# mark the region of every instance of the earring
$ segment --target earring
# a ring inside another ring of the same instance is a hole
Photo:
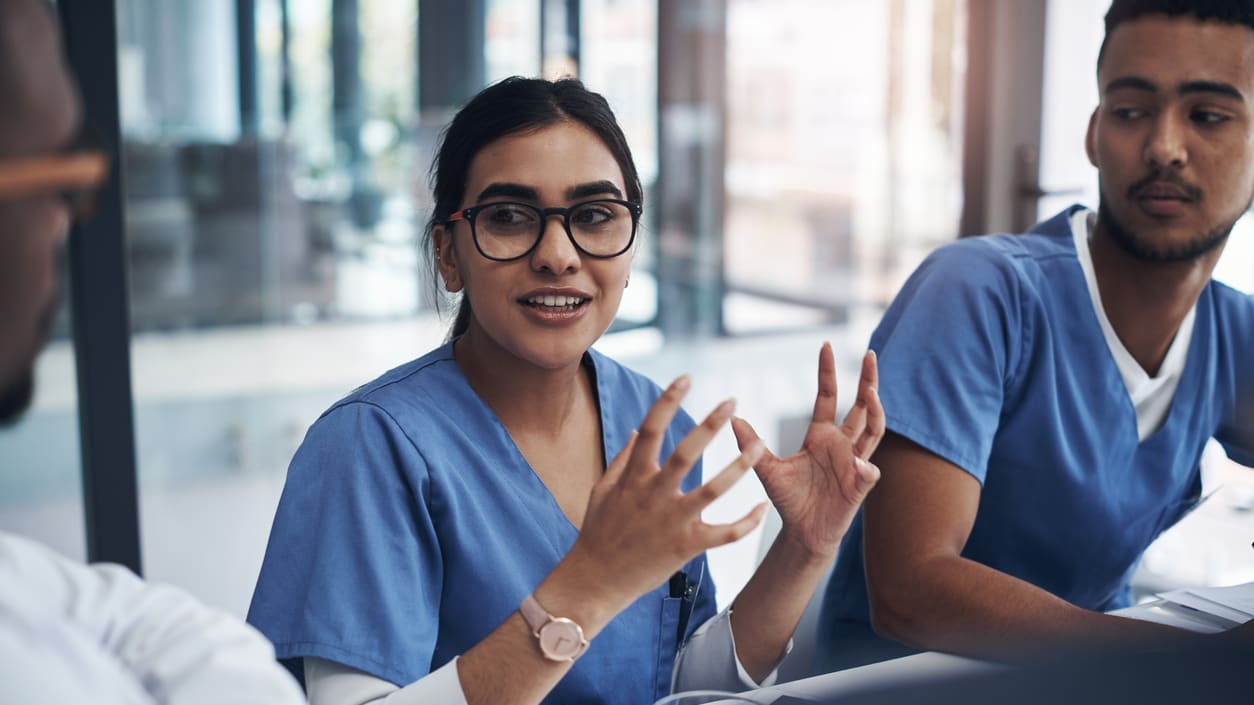
[[[630,279],[630,275],[628,275],[625,280],[624,287],[625,288],[629,287]]]

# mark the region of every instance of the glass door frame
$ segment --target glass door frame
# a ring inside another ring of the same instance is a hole
[[[141,574],[137,471],[131,375],[128,276],[119,157],[115,153],[108,182],[100,196],[99,208],[91,222],[76,224],[71,231],[68,248],[70,313],[76,364],[84,514],[88,562],[117,562]],[[84,121],[110,145],[120,145],[116,0],[60,0],[57,4],[68,60],[83,97]]]

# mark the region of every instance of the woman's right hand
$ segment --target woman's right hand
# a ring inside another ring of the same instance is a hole
[[[615,613],[667,580],[674,572],[703,551],[741,539],[760,523],[768,505],[761,503],[737,521],[727,524],[709,524],[701,520],[701,512],[731,487],[753,466],[765,449],[760,441],[746,447],[740,455],[708,482],[685,494],[679,486],[719,429],[731,418],[735,408],[731,399],[719,405],[679,443],[661,467],[659,458],[666,432],[691,383],[686,375],[672,383],[652,406],[639,429],[616,456],[592,492],[580,535],[565,560],[585,578],[584,589],[600,594],[610,601]]]

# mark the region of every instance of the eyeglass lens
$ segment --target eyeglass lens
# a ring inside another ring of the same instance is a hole
[[[529,204],[506,202],[488,204],[477,210],[472,222],[478,245],[486,256],[498,259],[509,259],[519,257],[529,252],[542,236],[547,219],[538,208]],[[612,256],[622,253],[630,244],[634,234],[635,220],[630,205],[613,201],[591,201],[575,205],[565,213],[564,226],[579,248],[594,256]]]

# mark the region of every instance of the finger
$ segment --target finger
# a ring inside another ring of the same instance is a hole
[[[877,483],[880,477],[880,472],[877,466],[869,461],[854,457],[854,464],[855,470],[853,499],[860,504]]]
[[[752,444],[714,477],[699,487],[687,493],[685,499],[689,511],[698,512],[702,510],[723,494],[742,478],[749,469],[758,461],[765,449],[764,445],[759,441]]]
[[[743,452],[755,443],[762,445],[763,449],[761,454],[753,466],[757,470],[761,471],[763,467],[772,464],[777,458],[765,445],[751,425],[744,419],[740,417],[732,417],[731,425],[737,444],[738,449]]]
[[[875,450],[882,439],[886,429],[886,416],[878,392],[878,362],[876,353],[871,349],[864,358],[859,394],[866,412],[866,423],[865,430],[855,443],[855,452],[864,459],[868,459]]]
[[[623,447],[615,456],[611,461],[602,477],[601,482],[608,485],[612,485],[618,482],[628,464],[633,449],[636,443],[638,436],[637,431],[632,431],[627,441]]]
[[[857,439],[861,437],[866,427],[868,415],[866,406],[860,397],[855,402],[854,406],[848,412],[841,426],[848,438],[853,439]]]
[[[664,439],[666,431],[691,385],[691,378],[687,375],[682,375],[673,382],[652,405],[641,424],[639,434],[623,475],[629,475],[657,467],[662,443]]]
[[[867,460],[857,458],[855,461],[855,466],[857,470],[857,481],[860,489],[864,496],[875,486],[881,477],[881,473],[877,465]]]
[[[700,530],[701,541],[706,549],[732,543],[741,539],[759,525],[765,515],[768,506],[765,501],[757,505],[748,513],[737,521],[727,524],[711,524],[703,525]]]
[[[594,485],[588,501],[588,513],[591,514],[594,508],[599,507],[606,497],[613,491],[620,480],[624,470],[627,465],[638,434],[633,430],[624,446],[611,461],[600,479]]]
[[[813,423],[836,424],[837,387],[834,358],[830,342],[825,342],[821,348],[819,356],[818,373],[818,388],[812,418]]]
[[[663,480],[677,485],[699,459],[709,443],[731,416],[735,408],[734,399],[728,399],[720,404],[698,425],[693,428],[676,447],[663,466],[662,470]]]
[[[878,389],[879,378],[878,371],[878,360],[877,353],[872,349],[868,349],[863,358],[860,382],[860,389],[864,387],[868,387],[872,389]]]
[[[850,439],[859,440],[867,427],[869,415],[868,409],[870,398],[874,396],[878,378],[874,355],[873,351],[868,350],[863,359],[857,397],[842,426]]]
[[[738,449],[742,451],[755,441],[760,441],[759,436],[750,424],[743,418],[737,416],[732,418],[731,423],[731,427],[736,440]]]
[[[873,391],[867,407],[867,424],[866,429],[855,445],[855,454],[864,459],[869,459],[873,454],[884,437],[886,430],[886,416],[877,392]]]

